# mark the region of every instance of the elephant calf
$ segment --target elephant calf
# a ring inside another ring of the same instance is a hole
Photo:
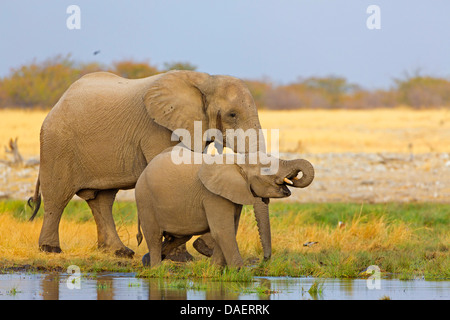
[[[302,159],[292,160],[279,160],[260,153],[256,162],[249,161],[249,155],[237,154],[203,155],[204,161],[200,164],[184,164],[175,164],[172,160],[172,153],[168,151],[156,156],[148,165],[139,178],[135,188],[138,216],[150,253],[150,263],[152,267],[158,265],[167,252],[189,240],[194,235],[200,235],[210,231],[215,243],[212,258],[215,264],[237,267],[244,266],[238,248],[236,236],[242,205],[251,205],[257,202],[262,203],[261,198],[268,204],[269,198],[279,198],[288,197],[291,193],[286,184],[302,188],[309,185],[314,177],[314,169],[308,161]],[[271,255],[271,240],[269,214],[268,210],[255,214],[265,259],[269,259]],[[278,171],[273,174],[267,172],[269,165],[263,165],[269,159],[278,162]],[[221,162],[212,163],[215,157],[222,157]],[[188,150],[184,151],[191,153],[191,159],[194,159],[194,153]],[[302,171],[301,178],[296,177]],[[162,243],[163,236],[167,239]]]

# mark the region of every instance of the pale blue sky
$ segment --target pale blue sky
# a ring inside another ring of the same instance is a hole
[[[265,76],[277,83],[287,83],[301,77],[334,75],[343,76],[350,81],[369,88],[386,88],[392,84],[392,78],[401,76],[406,71],[411,73],[420,69],[421,73],[450,78],[450,1],[446,0],[277,0],[239,0],[217,1],[208,0],[110,1],[103,0],[39,1],[12,0],[0,2],[0,76],[6,75],[12,67],[31,62],[35,58],[39,61],[57,55],[71,53],[75,61],[88,62],[96,61],[106,64],[123,59],[147,60],[162,68],[164,62],[187,61],[198,66],[198,70],[214,74],[228,74],[247,79],[257,79]],[[67,6],[77,4],[81,10],[81,30],[69,30],[66,26]],[[377,4],[381,10],[381,30],[369,30],[366,26],[367,6]],[[92,55],[97,50],[102,51],[97,56]]]

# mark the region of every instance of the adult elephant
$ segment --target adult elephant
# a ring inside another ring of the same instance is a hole
[[[59,224],[63,210],[75,194],[87,201],[97,225],[98,246],[123,256],[133,256],[134,252],[122,243],[116,231],[111,208],[118,190],[133,188],[143,170],[153,158],[167,148],[180,143],[171,139],[173,130],[184,128],[190,132],[192,150],[194,145],[194,121],[202,121],[202,134],[208,129],[219,129],[227,142],[226,129],[237,129],[238,134],[244,135],[244,130],[261,128],[254,100],[244,82],[234,77],[208,74],[190,71],[172,71],[141,79],[126,79],[107,72],[99,72],[86,75],[72,84],[49,113],[43,123],[40,135],[40,169],[34,196],[28,201],[34,203],[33,219],[39,209],[42,194],[45,206],[44,219],[39,239],[40,250],[48,252],[61,252],[59,237]],[[258,141],[244,145],[237,144],[232,148],[236,152],[257,151]],[[207,236],[198,243],[197,250],[207,253],[211,237]],[[267,204],[262,202],[254,207],[256,211],[268,210]],[[202,149],[209,142],[202,139]],[[259,135],[257,140],[264,139]]]

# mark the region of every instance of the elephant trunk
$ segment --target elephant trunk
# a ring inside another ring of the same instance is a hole
[[[247,121],[248,125],[244,125],[243,128],[237,129],[234,133],[230,133],[224,134],[224,145],[232,149],[235,153],[239,153],[248,154],[259,152],[266,153],[266,147],[264,134],[261,128],[258,117],[256,116]]]
[[[271,245],[271,235],[270,224],[268,203],[264,202],[262,198],[256,198],[254,205],[254,211],[258,229],[261,243],[263,248],[264,260],[270,259],[272,250]]]
[[[263,248],[264,260],[270,259],[272,253],[271,240],[271,235],[269,213],[269,198],[265,199],[257,198],[254,204],[254,211],[261,243]],[[250,146],[248,151],[253,152],[261,152],[265,154],[266,150],[265,139],[258,120],[257,129],[257,141],[256,145]]]
[[[312,182],[314,178],[314,169],[311,163],[306,160],[302,159],[296,159],[298,160],[293,160],[294,162],[294,166],[299,169],[302,173],[303,174],[301,178],[292,180],[293,184],[292,186],[298,188],[304,188],[310,185]]]

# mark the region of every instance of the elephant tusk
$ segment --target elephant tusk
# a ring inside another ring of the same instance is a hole
[[[216,147],[215,148],[214,143],[210,143],[208,147],[207,148],[206,153],[210,155],[216,155],[214,154],[218,153],[218,151]]]
[[[206,154],[212,155],[227,154],[234,154],[234,152],[231,148],[225,147],[223,147],[222,153],[219,153],[219,150],[215,147],[214,143],[210,143],[207,148],[206,150]]]
[[[225,147],[223,149],[223,154],[234,154],[234,152],[231,148]]]
[[[284,178],[283,181],[291,185],[295,184],[290,180],[288,178]]]

